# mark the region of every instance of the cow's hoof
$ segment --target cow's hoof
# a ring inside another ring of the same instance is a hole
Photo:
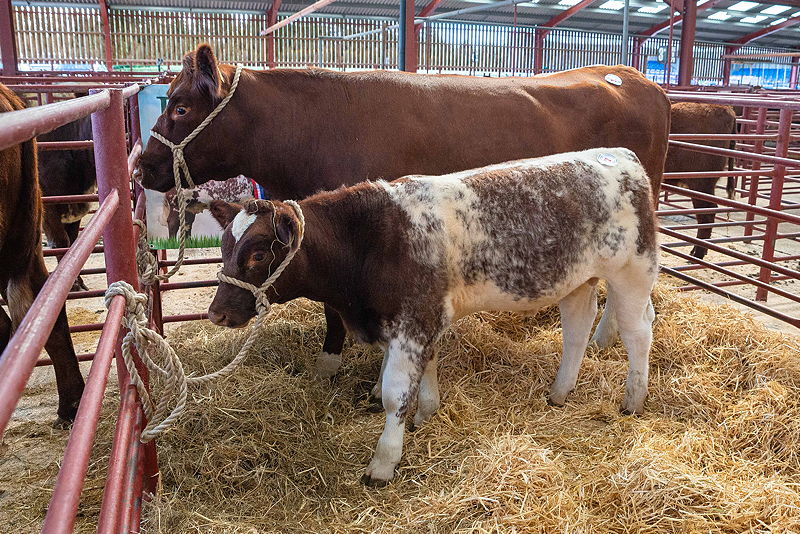
[[[367,474],[363,474],[361,478],[361,483],[368,487],[379,488],[387,486],[389,484],[390,480],[375,479],[371,477]]]
[[[59,416],[52,424],[52,428],[62,430],[67,430],[72,426],[73,422],[72,420],[65,419]]]
[[[699,259],[703,259],[707,253],[707,249],[703,247],[696,246],[691,250],[690,255],[693,257]]]
[[[640,415],[644,412],[643,408],[634,409],[626,407],[627,406],[621,406],[620,408],[620,412],[621,414],[626,416],[635,415]]]
[[[555,400],[550,396],[548,396],[546,401],[548,406],[560,408],[564,407],[565,403],[565,401],[558,402]]]

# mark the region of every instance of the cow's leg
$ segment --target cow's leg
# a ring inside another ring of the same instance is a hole
[[[637,269],[636,261],[613,281],[609,281],[609,293],[613,292],[616,303],[616,313],[619,324],[620,334],[628,354],[629,366],[626,382],[625,396],[620,410],[625,414],[642,413],[648,388],[649,354],[652,341],[652,324],[654,313],[650,295],[655,279],[655,273],[643,268]]]
[[[80,221],[74,221],[76,222],[68,223],[64,224],[64,228],[69,240],[69,247],[77,240],[80,228]],[[88,290],[88,288],[80,275],[79,275],[72,288],[72,291]]]
[[[596,292],[591,284],[585,283],[573,291],[559,303],[562,326],[562,333],[563,353],[556,379],[551,387],[548,401],[551,405],[562,406],[568,394],[574,389],[582,360],[584,356],[592,326],[597,313],[597,305]]]
[[[384,429],[379,439],[373,456],[361,481],[367,485],[382,486],[389,482],[394,474],[394,469],[401,459],[406,417],[411,400],[416,398],[423,369],[432,357],[430,349],[421,345],[410,339],[403,336],[390,341],[387,352],[382,388],[382,400],[386,418]]]
[[[418,396],[417,409],[414,417],[413,424],[414,428],[418,427],[429,420],[430,418],[440,406],[440,397],[438,385],[437,370],[437,356],[434,350],[431,358],[425,367],[420,383]]]
[[[63,426],[74,420],[83,390],[84,384],[69,332],[65,306],[62,307],[46,343],[45,348],[53,363],[59,397],[58,418],[53,426]],[[8,300],[14,327],[18,326],[47,278],[47,272],[42,258],[34,258],[30,271],[24,277],[12,278],[8,285]]]
[[[0,305],[0,354],[5,349],[10,339],[12,330],[12,324],[11,320],[2,307]]]
[[[609,347],[616,341],[618,333],[618,327],[614,307],[614,301],[612,293],[608,292],[603,313],[596,329],[589,343],[595,343],[601,349]]]
[[[696,214],[696,219],[698,224],[709,224],[714,222],[715,218],[715,214],[704,213],[700,214]],[[695,209],[706,208],[716,208],[718,205],[712,202],[693,198],[692,202]],[[708,249],[699,245],[695,245],[692,249],[690,254],[694,257],[702,259],[706,254]],[[698,229],[697,234],[697,239],[708,240],[711,236],[713,230],[709,227],[703,227]],[[709,194],[714,194],[713,184],[710,189],[707,187],[699,187],[695,190]],[[713,179],[713,183],[716,184],[716,179]],[[705,180],[697,180],[696,181],[702,182]]]
[[[180,229],[179,218],[178,212],[171,208],[167,217],[167,224],[168,234],[169,238],[176,238]]]
[[[342,362],[342,353],[346,332],[343,322],[339,314],[332,308],[327,305],[324,308],[327,327],[327,331],[322,350],[317,357],[315,367],[316,375],[321,378],[330,378],[336,374]]]

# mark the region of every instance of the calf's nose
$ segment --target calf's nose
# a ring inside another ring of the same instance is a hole
[[[213,310],[209,310],[208,315],[209,320],[216,325],[221,326],[227,326],[227,317],[225,313],[221,313]]]

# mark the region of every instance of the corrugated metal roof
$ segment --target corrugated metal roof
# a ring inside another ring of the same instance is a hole
[[[705,41],[726,42],[734,40],[768,26],[783,18],[800,15],[800,7],[789,7],[784,13],[770,14],[760,13],[774,4],[761,4],[745,11],[729,9],[740,0],[723,0],[707,10],[699,6],[696,39]],[[112,8],[132,7],[143,8],[244,11],[266,12],[272,1],[238,0],[108,0]],[[600,9],[606,0],[597,1],[561,23],[559,27],[618,33],[622,32],[622,17],[620,9]],[[339,0],[319,10],[317,14],[397,18],[399,11],[399,0]],[[633,35],[667,19],[669,10],[664,3],[653,0],[630,0],[630,30]],[[521,25],[542,24],[570,6],[559,4],[559,0],[533,0],[516,6],[517,23]],[[456,20],[506,24],[513,24],[514,8],[508,5],[458,16]],[[800,23],[757,40],[752,44],[800,49]],[[436,14],[485,4],[487,0],[443,0],[435,11]],[[96,0],[38,0],[21,2],[25,4],[97,5]],[[281,14],[290,14],[312,4],[314,0],[291,0],[282,4]],[[765,17],[756,23],[741,22],[741,19],[754,16]],[[415,8],[418,14],[427,4],[428,0],[420,0]],[[712,14],[718,17],[731,16],[726,21],[709,19]],[[662,11],[655,13],[640,12],[641,7],[652,11],[660,7]],[[676,35],[679,35],[680,23],[676,27]]]

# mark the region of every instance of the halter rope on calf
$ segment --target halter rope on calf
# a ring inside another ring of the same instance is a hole
[[[257,314],[244,343],[235,357],[224,367],[212,373],[196,377],[187,377],[182,364],[174,350],[159,333],[147,327],[147,295],[136,292],[131,285],[124,281],[113,282],[106,291],[105,302],[107,309],[116,295],[124,296],[126,300],[126,312],[122,323],[128,330],[122,341],[122,355],[132,384],[136,387],[142,401],[147,423],[141,434],[141,442],[149,442],[173,425],[186,409],[187,391],[189,385],[202,385],[230,374],[237,369],[247,356],[256,338],[256,334],[262,329],[271,306],[266,294],[269,288],[286,268],[298,251],[304,237],[305,221],[300,205],[293,201],[286,201],[294,210],[300,222],[299,234],[295,243],[290,243],[290,249],[283,261],[260,287],[220,273],[218,275],[221,281],[251,291],[255,297]],[[139,376],[131,350],[131,344],[135,347],[142,361],[150,372],[163,380],[160,396],[156,404]]]

